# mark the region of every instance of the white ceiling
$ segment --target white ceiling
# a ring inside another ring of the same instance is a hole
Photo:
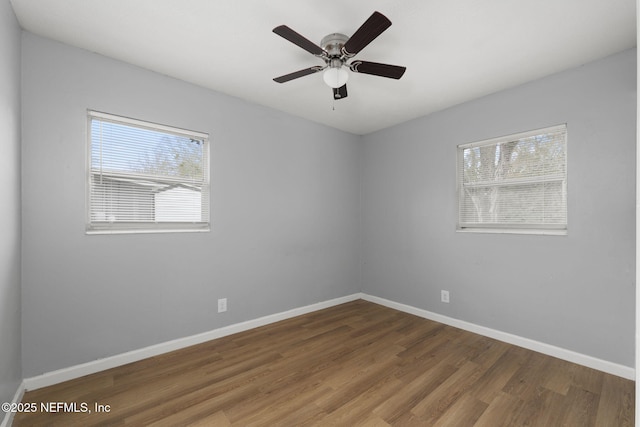
[[[11,0],[20,24],[29,31],[259,104],[264,105],[356,134],[365,134],[615,53],[636,46],[636,0],[304,0]],[[318,44],[325,35],[336,32],[351,35],[375,10],[391,19],[392,26],[357,55],[357,59],[407,66],[407,70],[401,81],[351,72],[348,84],[348,98],[334,102],[331,90],[323,84],[321,72],[282,84],[273,82],[272,78],[315,65],[323,65],[322,61],[272,32],[273,27],[284,24]]]

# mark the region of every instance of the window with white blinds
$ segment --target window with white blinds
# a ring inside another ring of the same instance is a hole
[[[209,231],[209,143],[207,134],[180,129],[94,111],[88,111],[88,148],[87,233],[186,231]]]
[[[552,127],[458,146],[457,158],[458,170],[457,175],[459,208],[458,230],[537,233],[542,234],[566,234],[567,226],[567,133],[566,124]]]

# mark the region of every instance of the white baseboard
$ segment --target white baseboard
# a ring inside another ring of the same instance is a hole
[[[354,294],[302,307],[227,326],[203,333],[162,343],[105,358],[62,369],[25,379],[24,384],[26,390],[34,390],[102,371],[151,357],[223,337],[298,316],[362,298],[362,293]]]
[[[362,293],[358,293],[342,297],[231,325],[203,333],[162,343],[82,364],[50,372],[37,376],[24,379],[19,397],[20,401],[25,390],[32,390],[56,384],[158,355],[266,325],[351,301],[361,299],[462,329],[575,363],[631,380],[635,380],[635,369],[599,359],[572,351],[526,338],[452,318],[407,305]],[[4,422],[0,427],[5,427]]]
[[[551,356],[631,380],[635,380],[635,369],[630,367],[610,362],[544,343],[471,323],[392,301],[362,293],[362,299],[431,320],[475,333]]]
[[[14,396],[12,401],[9,403],[13,404],[17,404],[21,402],[25,392],[25,383],[26,382],[22,381],[17,390]],[[0,427],[7,427],[11,426],[15,413],[11,412],[7,412],[0,423]]]

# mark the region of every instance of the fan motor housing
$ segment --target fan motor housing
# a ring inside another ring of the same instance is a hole
[[[349,39],[349,37],[343,34],[337,33],[333,33],[324,37],[321,41],[320,45],[328,54],[330,58],[338,57],[342,56],[341,50],[344,45]]]

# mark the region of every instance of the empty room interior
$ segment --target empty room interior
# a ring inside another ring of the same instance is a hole
[[[144,1],[0,0],[0,403],[0,425],[264,425],[633,426],[636,414],[636,299],[637,43],[635,0],[483,2],[393,1]]]

